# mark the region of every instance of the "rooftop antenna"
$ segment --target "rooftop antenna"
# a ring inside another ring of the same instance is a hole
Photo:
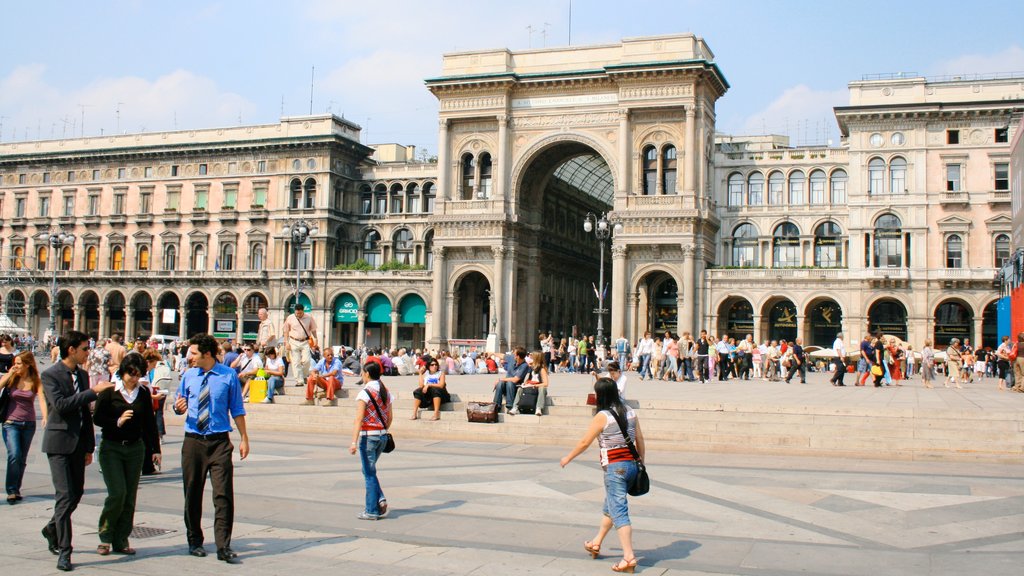
[[[123,102],[116,102],[116,108],[115,112],[116,116],[116,132],[114,132],[118,134],[121,132],[120,127],[120,108]]]
[[[284,112],[285,100],[284,94],[282,94],[281,99],[280,112],[280,116],[283,117],[284,116]]]
[[[176,131],[177,129],[177,123],[176,110],[174,110],[173,113],[173,127]]]
[[[548,33],[547,30],[551,25],[545,21],[542,28],[540,33],[542,38],[542,46],[546,48],[546,41]]]
[[[67,130],[68,126],[71,122],[69,120],[67,115],[65,115],[62,120],[63,123],[62,138],[63,139],[67,137]],[[2,122],[0,122],[0,127],[2,127]],[[72,129],[72,133],[75,131]]]
[[[532,49],[532,37],[534,32],[534,28],[532,25],[528,25],[526,28],[528,31],[529,38],[528,47]]]
[[[312,115],[313,113],[313,98],[314,84],[315,70],[315,66],[311,66],[311,76],[310,95],[310,99],[309,114]]]
[[[87,107],[93,106],[89,104],[83,104],[79,103],[78,106],[81,111],[81,117],[80,132],[82,137],[84,138],[85,118],[85,111]]]
[[[572,46],[571,45],[572,17],[572,0],[569,0],[568,7],[568,45]]]
[[[4,119],[9,118],[5,116],[0,116],[0,141],[2,141],[2,137],[3,123]]]

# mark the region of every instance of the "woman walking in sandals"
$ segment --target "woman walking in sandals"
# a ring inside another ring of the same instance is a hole
[[[560,461],[562,468],[587,450],[596,438],[599,442],[601,463],[604,470],[604,482],[606,494],[603,510],[603,517],[596,536],[591,540],[584,543],[584,548],[595,560],[600,555],[601,545],[608,532],[614,527],[617,531],[624,557],[611,567],[613,572],[634,573],[637,563],[632,543],[632,530],[628,511],[627,488],[638,472],[638,466],[630,445],[634,443],[636,452],[642,461],[645,453],[644,441],[638,418],[634,411],[622,402],[615,382],[609,378],[599,378],[595,384],[596,406],[597,412],[584,436],[573,450]],[[623,421],[629,437],[628,441],[619,423]]]

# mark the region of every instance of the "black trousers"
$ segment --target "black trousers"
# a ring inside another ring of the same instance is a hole
[[[798,363],[796,361],[792,361],[787,375],[785,379],[787,383],[791,381],[794,375],[799,371],[801,383],[806,383],[806,364],[802,362]]]
[[[230,547],[234,513],[233,490],[233,467],[232,458],[233,446],[229,438],[225,434],[213,439],[206,439],[187,436],[183,440],[181,461],[185,501],[184,520],[187,532],[187,541],[190,546],[201,546],[205,542],[202,527],[202,511],[205,483],[209,475],[211,481],[215,511],[214,524],[214,532],[217,549]]]
[[[833,359],[834,365],[834,373],[831,382],[837,385],[844,385],[844,378],[846,371],[846,365],[843,359],[838,357]]]
[[[729,359],[729,355],[726,353],[719,353],[719,364],[718,362],[719,370],[719,381],[724,381],[728,379],[728,376],[731,370],[731,367]]]
[[[72,529],[71,516],[79,504],[84,492],[85,466],[85,452],[80,444],[73,454],[47,454],[55,493],[54,512],[46,527],[46,531],[56,535],[58,546],[62,554],[70,554],[72,550]]]

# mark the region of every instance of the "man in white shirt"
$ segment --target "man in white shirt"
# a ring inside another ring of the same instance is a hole
[[[845,360],[846,356],[846,352],[842,333],[838,333],[832,347],[834,354],[833,362],[835,371],[830,381],[833,386],[845,386],[843,381],[846,370],[846,365]]]
[[[258,317],[260,321],[257,334],[257,351],[263,352],[267,348],[271,346],[275,346],[276,332],[274,325],[269,319],[267,308],[260,308],[258,311]]]
[[[719,372],[719,381],[724,381],[728,380],[728,375],[730,371],[729,348],[727,335],[723,334],[715,346],[716,351],[718,354],[718,361],[717,365]]]
[[[248,396],[250,380],[255,377],[259,369],[264,367],[259,355],[254,354],[254,347],[250,344],[246,344],[243,348],[243,354],[237,357],[232,363],[230,367],[238,370],[238,377],[243,386],[242,394],[244,398]]]
[[[643,338],[638,341],[636,349],[640,362],[640,376],[642,382],[645,378],[654,380],[650,368],[650,363],[654,342],[649,331],[645,331]]]
[[[304,305],[299,303],[295,305],[294,314],[289,315],[282,326],[282,339],[288,344],[291,360],[291,367],[294,371],[297,381],[296,385],[301,386],[305,384],[310,366],[311,355],[310,340],[315,343],[317,336],[317,329],[312,317],[305,314]]]
[[[279,357],[275,347],[270,347],[265,350],[266,360],[264,367],[268,382],[267,392],[267,396],[262,403],[273,403],[273,398],[280,388],[280,394],[284,394],[284,364],[283,359]]]

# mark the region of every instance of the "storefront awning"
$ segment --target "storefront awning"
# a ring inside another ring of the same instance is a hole
[[[334,321],[341,323],[358,323],[358,305],[354,296],[350,294],[342,294],[335,300],[334,311]]]
[[[304,308],[307,312],[313,309],[312,308],[311,301],[307,295],[303,293],[300,293],[299,298],[299,302],[303,304]],[[294,295],[287,300],[286,309],[290,315],[290,313],[294,312]]]
[[[416,294],[411,294],[402,299],[399,308],[400,318],[400,322],[404,324],[425,324],[426,305],[422,298]]]
[[[368,323],[377,323],[390,324],[392,308],[390,300],[384,294],[374,294],[367,302],[366,307]]]

